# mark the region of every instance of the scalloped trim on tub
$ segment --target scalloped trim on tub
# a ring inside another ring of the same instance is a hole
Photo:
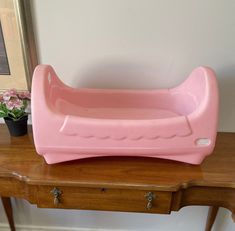
[[[169,139],[175,137],[183,137],[188,136],[192,134],[192,130],[188,122],[187,117],[183,116],[176,117],[171,119],[170,122],[166,119],[146,120],[147,121],[139,120],[107,120],[88,118],[79,118],[79,119],[75,116],[67,115],[59,131],[63,134],[67,136],[77,136],[88,139],[91,138],[104,139],[123,140],[127,139],[132,140],[138,140],[143,139],[152,140],[160,138],[165,139]]]

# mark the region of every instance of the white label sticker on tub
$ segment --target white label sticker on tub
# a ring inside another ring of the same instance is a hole
[[[211,141],[209,140],[211,139],[205,138],[200,138],[196,140],[196,144],[199,146],[204,146],[209,145]]]

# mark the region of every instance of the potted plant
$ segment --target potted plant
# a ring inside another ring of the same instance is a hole
[[[18,91],[15,89],[11,89],[5,91],[0,94],[0,118],[3,117],[8,127],[9,131],[12,136],[19,136],[23,135],[27,133],[27,129],[28,111],[27,113],[28,106],[30,99],[30,95],[29,91]]]

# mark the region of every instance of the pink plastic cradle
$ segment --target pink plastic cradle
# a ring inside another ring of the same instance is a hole
[[[34,139],[37,152],[45,158],[46,162],[50,164],[77,159],[100,156],[136,156],[155,157],[174,160],[194,164],[200,164],[206,156],[212,153],[215,144],[218,116],[218,91],[216,78],[214,73],[209,67],[197,67],[181,85],[171,89],[149,90],[80,89],[71,88],[60,81],[52,67],[48,65],[38,65],[34,72],[32,86],[32,118]]]

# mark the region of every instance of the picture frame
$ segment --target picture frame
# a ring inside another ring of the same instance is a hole
[[[0,3],[0,57],[0,91],[8,89],[14,88],[18,90],[30,90],[31,86],[31,80],[34,69],[38,62],[36,48],[33,26],[31,12],[30,0],[1,0]]]

